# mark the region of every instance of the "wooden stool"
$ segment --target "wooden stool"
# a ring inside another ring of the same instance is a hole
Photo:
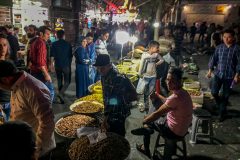
[[[160,132],[157,137],[157,138],[154,149],[153,155],[153,159],[160,156],[163,160],[171,160],[172,158],[172,156],[176,156],[180,158],[180,156],[182,160],[185,160],[187,157],[187,152],[186,147],[185,136],[181,138],[174,139],[170,139],[163,137],[164,141],[164,143],[160,143],[160,137],[162,136]],[[159,147],[164,147],[164,153],[162,156],[161,154],[158,150]],[[182,155],[178,155],[177,152],[178,149],[180,151]],[[178,142],[180,142],[182,143],[182,147],[181,148],[179,144],[178,146]]]
[[[210,143],[214,142],[213,141],[213,128],[211,114],[206,110],[199,108],[197,109],[195,109],[193,113],[192,126],[190,130],[190,143],[195,144],[197,140],[197,137],[200,135],[208,136],[210,140]],[[199,132],[199,125],[200,127],[199,123],[204,121],[207,121],[208,123],[208,133]]]

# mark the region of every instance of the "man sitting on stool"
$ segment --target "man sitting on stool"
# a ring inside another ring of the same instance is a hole
[[[187,91],[182,88],[182,73],[181,69],[177,68],[172,68],[168,71],[167,80],[167,85],[168,89],[172,92],[172,95],[167,98],[155,93],[155,97],[161,99],[165,103],[161,106],[154,112],[150,114],[144,118],[143,123],[144,127],[138,129],[132,130],[132,134],[137,135],[144,135],[144,145],[137,145],[137,150],[141,152],[150,158],[151,158],[151,155],[149,147],[150,143],[150,135],[154,133],[154,129],[158,128],[162,136],[170,139],[174,139],[184,137],[188,130],[189,125],[191,124],[193,107],[191,98]],[[167,113],[165,118],[161,117]]]

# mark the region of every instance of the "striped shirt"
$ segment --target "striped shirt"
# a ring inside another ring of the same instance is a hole
[[[215,75],[219,77],[220,78],[229,79],[233,79],[236,73],[240,73],[240,47],[236,44],[231,45],[233,46],[228,47],[224,44],[220,44],[222,45],[217,46],[214,54],[211,58],[209,62],[209,69],[214,70]]]
[[[145,77],[156,77],[156,63],[161,63],[163,62],[163,58],[159,55],[161,54],[156,53],[150,54],[148,52],[144,52],[141,57],[139,69],[139,75],[141,75]]]
[[[168,38],[164,36],[161,36],[158,41],[160,45],[159,47],[159,51],[161,55],[165,55],[171,51],[171,50],[175,48],[175,46],[174,39],[172,38]]]
[[[100,39],[98,39],[95,43],[95,50],[97,55],[102,54],[109,54],[107,50],[107,42]]]

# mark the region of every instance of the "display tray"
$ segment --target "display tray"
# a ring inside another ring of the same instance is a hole
[[[73,103],[70,107],[70,110],[76,113],[85,114],[94,114],[100,112],[102,112],[104,107],[104,105],[96,101],[81,101]]]
[[[77,138],[77,129],[84,126],[97,126],[98,124],[98,123],[97,119],[94,118],[86,115],[76,114],[69,114],[64,116],[57,121],[55,125],[55,132],[59,135],[66,138]]]
[[[101,90],[102,85],[100,80],[95,83],[88,86],[88,90],[90,93],[94,93],[98,94],[102,93],[102,88]],[[95,90],[94,87],[97,87]]]
[[[88,90],[90,93],[101,94],[102,92],[102,85],[99,85],[93,84],[89,86],[88,85]]]

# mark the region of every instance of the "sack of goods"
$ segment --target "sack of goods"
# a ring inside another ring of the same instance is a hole
[[[75,139],[70,146],[69,151],[69,156],[71,160],[123,160],[127,158],[130,152],[130,146],[128,141],[123,137],[114,133],[106,133],[108,137],[96,143],[90,144],[89,138],[86,136],[82,136],[78,139]]]

